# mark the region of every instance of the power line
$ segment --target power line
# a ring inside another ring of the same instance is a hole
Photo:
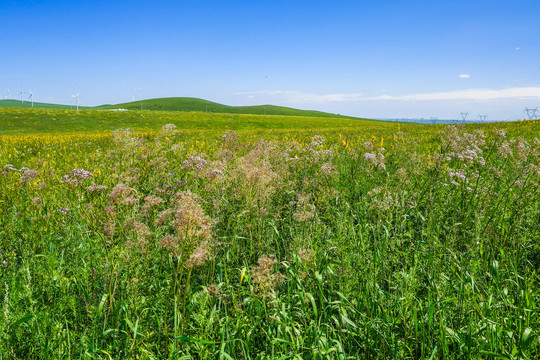
[[[537,118],[537,116],[538,108],[525,108],[525,110],[523,110],[527,113],[527,117],[530,119],[528,120],[533,120]]]

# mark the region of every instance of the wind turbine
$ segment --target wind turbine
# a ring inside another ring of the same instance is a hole
[[[10,99],[10,95],[11,95],[9,88],[7,92],[8,94],[8,101]]]
[[[76,108],[78,111],[79,107],[79,97],[80,93],[78,93],[73,95],[70,97],[74,97],[75,98]]]
[[[24,97],[23,99],[24,94],[24,90],[21,90],[20,93],[21,98],[21,102],[24,103]]]
[[[30,89],[29,91],[30,95],[28,97],[28,99],[32,100],[31,101],[32,106],[31,104],[32,108],[33,106],[33,93]]]

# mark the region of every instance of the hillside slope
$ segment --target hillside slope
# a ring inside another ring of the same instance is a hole
[[[21,108],[32,108],[32,102],[25,100],[23,103],[19,100],[9,99],[2,99],[0,102],[0,107]],[[74,105],[70,105],[54,104],[48,103],[34,102],[33,105],[34,108],[55,109],[74,109],[75,107]],[[87,109],[90,107],[79,106],[79,109]]]
[[[112,109],[147,110],[201,112],[265,115],[277,115],[300,116],[343,118],[353,118],[345,116],[311,110],[301,110],[292,108],[270,105],[246,106],[229,106],[197,98],[183,97],[171,97],[169,98],[160,98],[137,101],[112,105],[107,105],[95,107],[99,109]]]

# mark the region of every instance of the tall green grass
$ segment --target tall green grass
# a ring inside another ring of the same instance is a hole
[[[540,234],[540,146],[538,121],[502,125],[445,127],[381,125],[318,129],[225,130],[179,130],[170,124],[158,132],[141,134],[123,130],[109,135],[91,134],[0,137],[2,170],[0,177],[0,358],[169,359],[191,358],[246,359],[354,359],[363,358],[460,359],[464,358],[531,359],[538,358]]]

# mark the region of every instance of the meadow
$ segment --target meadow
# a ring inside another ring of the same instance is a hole
[[[23,109],[1,109],[0,118],[0,359],[461,359],[466,358],[535,359],[540,356],[539,328],[540,206],[540,121],[456,126],[403,124],[351,119],[140,111],[113,112]]]

